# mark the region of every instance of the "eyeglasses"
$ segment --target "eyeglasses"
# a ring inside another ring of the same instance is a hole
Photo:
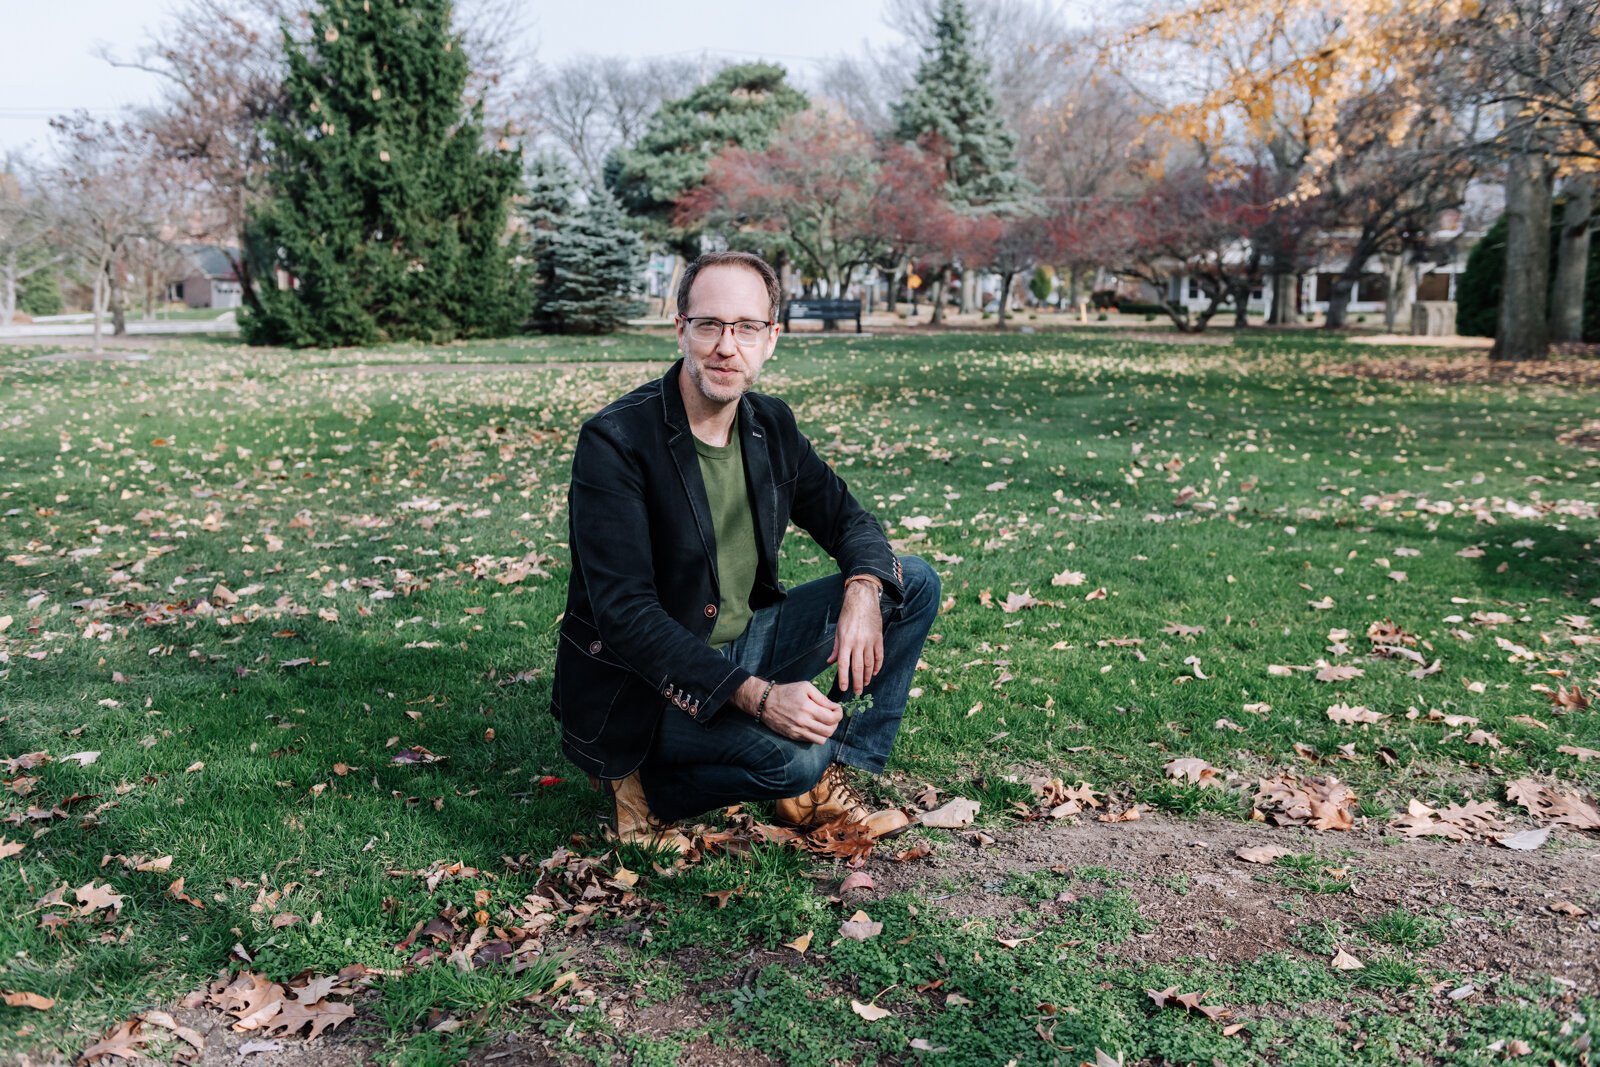
[[[731,329],[735,341],[738,345],[748,347],[759,343],[774,324],[769,321],[746,319],[729,322],[709,317],[684,317],[688,335],[697,342],[714,344],[720,341],[725,329]]]

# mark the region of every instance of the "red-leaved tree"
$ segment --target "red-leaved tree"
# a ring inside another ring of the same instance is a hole
[[[675,224],[734,236],[745,230],[780,236],[802,266],[830,295],[842,292],[858,269],[879,259],[884,249],[872,221],[879,169],[871,139],[859,125],[844,116],[810,108],[787,119],[766,150],[754,151],[738,147],[726,148],[711,161],[707,179],[677,202]]]

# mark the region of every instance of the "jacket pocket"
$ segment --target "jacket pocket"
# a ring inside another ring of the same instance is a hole
[[[592,743],[603,734],[620,700],[624,699],[632,674],[606,647],[593,624],[569,612],[561,627],[555,678],[552,687],[552,707],[561,722],[563,733],[578,743]]]

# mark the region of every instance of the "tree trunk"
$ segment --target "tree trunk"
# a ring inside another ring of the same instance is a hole
[[[152,268],[146,270],[144,278],[143,320],[150,321],[154,319],[154,311],[156,280],[156,271]]]
[[[1407,270],[1407,253],[1385,253],[1381,258],[1386,284],[1385,306],[1384,313],[1386,332],[1395,333],[1397,323],[1403,318],[1409,320],[1411,306],[1414,301],[1413,272]]]
[[[1294,298],[1295,276],[1291,274],[1275,273],[1271,276],[1272,286],[1272,297],[1267,322],[1272,325],[1288,325],[1294,323]]]
[[[98,354],[103,353],[103,328],[104,316],[109,296],[108,292],[109,282],[106,269],[95,271],[92,285],[93,353]]]
[[[1593,174],[1579,174],[1568,180],[1565,187],[1566,197],[1558,243],[1556,272],[1551,293],[1551,304],[1548,327],[1550,339],[1556,342],[1578,342],[1583,340],[1583,322],[1584,302],[1591,237],[1591,217],[1594,208],[1595,178]]]
[[[886,311],[891,315],[896,314],[897,304],[898,288],[902,277],[898,269],[892,269],[889,273],[889,283],[887,288]]]
[[[1504,277],[1495,344],[1489,356],[1492,361],[1542,360],[1548,356],[1549,338],[1546,318],[1552,182],[1553,174],[1548,158],[1536,144],[1526,142],[1509,160],[1505,190],[1507,227]]]
[[[258,315],[266,314],[256,289],[255,280],[247,257],[243,253],[235,255],[225,250],[226,255],[240,283],[243,302],[252,312]],[[271,283],[276,284],[275,274]]]
[[[932,311],[931,326],[941,326],[944,320],[945,292],[949,280],[950,268],[943,268],[939,273],[931,297],[933,307]]]
[[[114,336],[125,336],[127,332],[125,287],[118,276],[120,272],[114,266],[108,270],[108,283]]]
[[[962,276],[959,294],[959,311],[963,314],[972,314],[976,305],[978,278],[976,270],[963,267]]]
[[[1231,287],[1231,294],[1235,302],[1234,327],[1237,331],[1249,328],[1248,313],[1248,304],[1250,292],[1253,287],[1247,279],[1243,284],[1237,284]]]
[[[1010,291],[1010,287],[1015,274],[1008,272],[1003,272],[1001,276],[1002,280],[1002,287],[1000,291],[997,314],[997,329],[1004,330],[1007,319],[1007,307]]]
[[[0,274],[0,327],[10,327],[13,323],[18,298],[18,253],[14,248],[8,255]]]
[[[666,318],[675,313],[675,307],[676,289],[683,272],[684,263],[681,257],[674,255],[673,269],[661,300],[661,306],[657,317]],[[783,300],[787,301],[787,288],[783,292]]]
[[[1357,278],[1342,274],[1334,278],[1324,328],[1330,330],[1343,329],[1347,321],[1348,308]]]

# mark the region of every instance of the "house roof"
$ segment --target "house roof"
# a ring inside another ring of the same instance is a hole
[[[218,246],[204,245],[185,246],[183,250],[195,269],[214,280],[237,281],[236,274],[225,250]]]

